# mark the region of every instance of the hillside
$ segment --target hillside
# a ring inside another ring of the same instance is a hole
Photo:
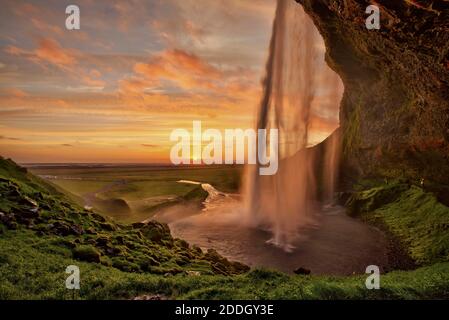
[[[413,271],[395,271],[382,276],[382,290],[365,290],[365,275],[347,277],[306,276],[300,275],[292,276],[269,270],[250,270],[240,263],[228,261],[212,250],[206,252],[179,239],[174,239],[166,225],[153,221],[146,224],[139,223],[131,225],[119,224],[93,212],[84,210],[43,180],[34,176],[10,160],[0,159],[1,220],[0,229],[0,299],[127,299],[142,295],[159,298],[270,299],[307,299],[416,298],[449,297],[449,264],[443,252],[426,255],[421,268]],[[65,268],[73,263],[81,269],[81,290],[74,293],[64,287]],[[441,233],[430,233],[429,237],[438,240]],[[365,192],[364,199],[370,197]]]
[[[10,160],[0,159],[0,190],[2,197],[0,205],[2,229],[15,230],[19,233],[25,232],[46,242],[57,251],[73,256],[77,260],[99,263],[106,266],[111,266],[123,271],[142,272],[149,272],[157,274],[175,274],[187,271],[196,271],[206,274],[237,274],[247,271],[247,267],[238,263],[230,262],[213,252],[203,253],[200,248],[190,246],[184,241],[172,238],[168,226],[154,221],[129,225],[119,224],[96,213],[83,209],[49,184],[18,166]]]

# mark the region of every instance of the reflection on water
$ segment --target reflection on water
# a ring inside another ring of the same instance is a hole
[[[212,195],[203,210],[194,215],[177,219],[169,224],[174,236],[182,238],[205,249],[213,248],[229,259],[239,261],[254,267],[267,267],[287,272],[292,272],[299,267],[309,268],[315,274],[339,274],[346,275],[354,273],[364,273],[367,265],[372,264],[382,266],[386,265],[386,241],[382,233],[375,229],[345,215],[342,208],[337,206],[329,206],[323,209],[317,208],[308,224],[301,226],[297,231],[299,236],[293,244],[296,248],[291,254],[266,243],[271,237],[270,232],[254,228],[245,227],[241,222],[243,208],[239,197],[235,195],[222,193],[209,185]]]

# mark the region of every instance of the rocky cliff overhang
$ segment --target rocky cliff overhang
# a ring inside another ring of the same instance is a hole
[[[340,110],[341,131],[343,136],[343,175],[347,178],[355,179],[368,176],[385,177],[402,177],[416,181],[423,179],[441,184],[449,185],[449,1],[405,1],[321,0],[297,0],[311,17],[324,39],[327,47],[326,61],[341,77],[345,85],[345,91]],[[380,29],[368,30],[364,24],[369,15],[365,11],[368,5],[376,5],[380,10]]]

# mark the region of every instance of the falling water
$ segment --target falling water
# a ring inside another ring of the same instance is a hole
[[[272,233],[272,238],[267,242],[289,251],[294,249],[292,244],[298,235],[298,227],[311,221],[310,212],[316,207],[317,193],[317,162],[322,164],[321,170],[324,183],[324,197],[331,201],[336,181],[336,167],[338,162],[339,140],[336,134],[326,140],[323,156],[313,148],[308,148],[312,142],[311,129],[314,125],[314,119],[328,118],[337,113],[342,91],[341,79],[324,63],[324,43],[310,18],[306,15],[301,6],[292,0],[278,0],[266,68],[266,74],[263,83],[264,89],[257,120],[257,128],[277,128],[279,132],[279,170],[274,176],[259,176],[257,166],[248,166],[244,185],[247,204],[247,217],[246,222],[255,227],[267,229]],[[320,155],[325,158],[319,160]]]

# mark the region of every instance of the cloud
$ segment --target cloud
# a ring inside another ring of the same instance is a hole
[[[23,139],[13,137],[9,137],[3,136],[0,135],[0,140],[5,140],[16,141],[20,141]]]
[[[57,41],[47,38],[43,38],[39,40],[38,47],[34,52],[36,57],[41,60],[60,67],[70,66],[78,63],[73,51],[61,47],[61,46]]]
[[[11,87],[0,91],[0,127],[4,136],[24,138],[23,142],[2,139],[2,144],[12,155],[30,159],[60,161],[115,161],[119,159],[126,161],[148,161],[157,156],[164,160],[169,154],[162,149],[169,146],[168,137],[172,128],[191,126],[192,119],[204,120],[204,126],[217,128],[250,127],[253,123],[253,110],[258,107],[261,88],[260,83],[270,37],[275,0],[148,0],[114,1],[106,4],[102,1],[78,0],[82,13],[82,31],[65,31],[63,6],[55,6],[52,0],[37,4],[29,0],[20,1],[8,0],[0,13],[3,27],[0,34],[3,45],[0,49],[0,62],[6,65],[1,70],[0,88]],[[117,147],[127,146],[127,153]],[[317,122],[316,127],[329,127]]]
[[[208,62],[195,54],[178,49],[173,49],[164,51],[150,57],[148,61],[136,63],[133,68],[134,74],[119,81],[119,92],[123,94],[144,94],[148,88],[160,86],[169,89],[171,85],[190,93],[195,92],[207,92],[208,95],[221,96],[226,96],[230,99],[234,99],[239,96],[242,97],[244,93],[248,96],[259,90],[258,78],[258,74],[248,69],[240,67],[232,69],[226,69],[220,68]]]
[[[6,96],[8,96],[12,98],[24,98],[28,96],[28,94],[22,90],[21,90],[17,88],[5,88],[0,90],[0,94]]]
[[[10,45],[5,48],[4,51],[9,54],[15,56],[23,56],[29,60],[35,63],[42,65],[49,64],[63,69],[67,69],[68,67],[76,65],[78,61],[77,60],[75,51],[73,50],[63,48],[57,41],[49,38],[40,38],[37,43],[36,49],[32,50],[28,50],[20,48],[16,46]]]
[[[22,3],[18,5],[17,5],[13,11],[19,16],[20,16],[24,17],[37,16],[41,14],[41,11],[38,6],[33,5],[35,4],[27,3]]]
[[[40,19],[36,16],[30,19],[33,26],[42,33],[49,34],[53,34],[59,36],[63,36],[64,32],[62,28],[58,26],[54,25],[52,25]]]
[[[3,50],[7,53],[14,56],[21,56],[44,68],[48,66],[52,66],[60,70],[73,79],[80,81],[87,86],[96,87],[101,87],[105,86],[105,82],[99,78],[102,76],[101,72],[94,68],[92,69],[83,66],[80,62],[88,60],[88,56],[77,50],[65,48],[56,40],[49,38],[40,38],[37,43],[37,47],[33,50],[27,50],[11,45],[8,46]]]
[[[16,46],[10,45],[5,47],[4,51],[9,54],[12,55],[16,56],[28,54],[29,52],[18,47]]]
[[[184,42],[197,43],[204,44],[206,36],[211,32],[204,27],[200,26],[192,20],[182,17],[177,18],[179,19],[163,19],[153,20],[151,23],[151,28],[158,31],[158,35],[166,42],[171,46],[178,46],[180,42]]]
[[[162,79],[170,80],[183,88],[191,89],[189,88],[200,87],[210,88],[214,86],[211,80],[219,79],[223,74],[220,70],[193,54],[180,50],[176,49],[165,51],[159,55],[152,57],[148,63],[137,63],[134,67],[134,71],[136,74],[144,76],[146,79],[159,81]]]

